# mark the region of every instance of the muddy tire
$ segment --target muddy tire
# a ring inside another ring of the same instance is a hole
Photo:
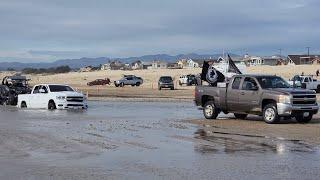
[[[208,119],[216,119],[219,113],[213,101],[207,101],[204,106],[203,109],[203,113],[205,118]]]
[[[26,102],[21,102],[21,108],[27,108],[27,106]]]
[[[280,118],[279,118],[276,105],[272,103],[273,104],[270,104],[266,105],[263,109],[263,118],[266,123],[271,124],[278,123]]]
[[[49,101],[48,105],[48,109],[51,110],[57,109],[56,108],[56,106],[54,102],[53,101]]]
[[[316,91],[316,93],[320,93],[320,85],[318,85]]]
[[[313,117],[313,114],[311,113],[310,112],[308,116],[304,116],[303,114],[296,115],[295,118],[298,123],[307,123],[311,121]]]
[[[234,113],[234,116],[238,119],[247,119],[245,118],[249,115],[245,114],[240,114]]]

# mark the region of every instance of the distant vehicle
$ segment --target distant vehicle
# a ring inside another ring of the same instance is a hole
[[[124,77],[119,80],[115,81],[114,82],[115,86],[117,87],[121,86],[120,87],[126,86],[124,85],[139,86],[142,84],[143,84],[143,79],[140,77],[138,77],[134,75],[124,75]]]
[[[164,76],[160,77],[160,78],[158,82],[158,89],[161,90],[163,88],[171,88],[169,89],[174,90],[174,84],[173,80],[171,76]]]
[[[235,118],[245,119],[248,114],[261,115],[266,123],[275,123],[279,122],[280,118],[283,117],[289,118],[294,117],[300,123],[306,123],[312,120],[313,115],[317,113],[319,108],[317,102],[316,93],[312,90],[291,88],[289,84],[280,77],[267,75],[236,75],[231,79],[229,83],[218,83],[218,87],[208,86],[196,86],[195,93],[195,103],[202,108],[204,116],[208,119],[214,119],[218,116],[220,112],[229,113],[234,113]]]
[[[9,98],[10,94],[10,90],[7,86],[1,85],[0,86],[0,105],[7,105],[8,103]]]
[[[43,108],[52,110],[55,109],[88,109],[86,97],[82,94],[74,91],[74,89],[67,85],[53,84],[40,84],[34,86],[30,94],[24,94],[18,95],[18,107],[23,108]]]
[[[110,85],[110,81],[111,82],[109,78],[105,78],[107,79],[97,79],[93,81],[87,83],[88,86],[103,85],[108,85],[106,84]]]
[[[314,90],[318,93],[320,93],[320,81],[318,81],[311,76],[303,76],[297,75],[292,78],[292,79],[288,81],[291,86],[296,87],[300,87],[306,89]]]
[[[31,90],[29,87],[28,83],[29,79],[28,79],[24,76],[19,75],[15,75],[13,76],[8,76],[4,77],[2,81],[2,85],[0,93],[1,98],[0,103],[2,104],[9,105],[13,105],[13,106],[17,105],[18,99],[18,95],[21,94],[27,94],[31,92]]]
[[[180,76],[179,80],[179,84],[180,86],[184,85],[184,84],[188,86],[197,85],[197,80],[195,75],[190,74],[188,75],[184,75]]]

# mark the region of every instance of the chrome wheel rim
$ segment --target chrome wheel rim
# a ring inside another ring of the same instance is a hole
[[[212,106],[214,105],[209,104],[211,105],[207,105],[205,108],[205,112],[206,116],[212,116],[214,107]]]
[[[269,121],[273,121],[276,115],[275,110],[272,108],[267,108],[265,111],[265,120]]]

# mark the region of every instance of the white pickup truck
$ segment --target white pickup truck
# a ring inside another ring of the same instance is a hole
[[[320,81],[318,81],[311,76],[303,76],[297,75],[288,81],[290,85],[292,85],[294,87],[300,87],[306,89],[314,90],[318,93],[320,93]]]
[[[40,84],[34,86],[30,94],[24,94],[18,95],[18,107],[23,108],[39,108],[52,109],[50,110],[57,109],[86,109],[88,108],[86,96],[82,94],[75,91],[71,87],[66,85],[52,84]]]

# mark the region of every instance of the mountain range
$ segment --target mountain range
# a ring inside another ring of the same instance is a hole
[[[221,54],[202,54],[204,55],[193,53],[188,54],[170,55],[166,54],[146,55],[138,57],[117,58],[101,57],[93,58],[89,58],[85,57],[77,59],[67,59],[59,60],[52,62],[27,63],[15,62],[0,62],[0,70],[6,70],[9,68],[15,69],[16,70],[20,70],[26,68],[48,68],[61,66],[65,66],[67,65],[72,68],[75,69],[91,65],[92,66],[99,66],[100,64],[104,64],[112,60],[118,60],[124,63],[130,63],[134,61],[139,60],[145,62],[151,62],[154,60],[160,60],[168,62],[174,62],[179,59],[184,59],[188,58],[195,59],[207,59],[211,58],[214,59],[219,57],[223,55]],[[239,57],[239,55],[234,54],[230,54],[231,57]]]

